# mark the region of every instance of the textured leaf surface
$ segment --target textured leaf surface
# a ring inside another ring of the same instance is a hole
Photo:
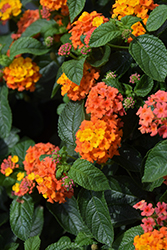
[[[22,199],[21,203],[16,201],[16,199],[12,201],[10,209],[10,225],[13,232],[17,237],[24,241],[29,237],[31,230],[32,226],[32,222],[33,216],[34,206],[32,198],[27,196],[24,196]]]
[[[167,17],[167,6],[162,4],[162,5],[157,6],[150,14],[148,19],[147,22],[146,26],[147,30],[151,32],[152,31],[154,31],[161,27],[164,22],[166,21]]]
[[[69,242],[58,242],[56,243],[55,243],[47,247],[46,250],[83,250],[83,248],[79,245],[77,243]]]
[[[140,80],[136,83],[136,85],[134,89],[134,91],[138,97],[139,96],[144,97],[149,94],[149,93],[153,87],[154,83],[152,78],[148,77],[147,75],[143,75]]]
[[[111,22],[107,22],[107,23],[102,24],[98,27],[96,28],[92,34],[90,39],[89,44],[92,47],[98,47],[102,46],[106,44],[110,41],[121,36],[121,33],[119,29]]]
[[[67,200],[65,203],[61,204],[56,203],[54,204],[47,203],[47,206],[50,211],[55,217],[63,228],[68,232],[75,235],[79,235],[77,234],[82,231],[89,235],[91,235],[90,231],[84,223],[82,218],[80,214],[76,199],[73,196],[71,199],[67,199]]]
[[[96,240],[107,245],[107,246],[111,247],[113,242],[114,234],[113,228],[107,205],[104,196],[105,195],[101,192],[96,192],[87,190],[83,190],[79,193],[78,202],[79,207],[81,214],[81,215],[86,224],[91,231]]]
[[[16,55],[20,54],[29,53],[35,55],[42,55],[48,52],[49,50],[36,39],[31,37],[22,37],[24,38],[20,38],[13,43],[10,49],[10,58],[14,58]]]
[[[3,138],[5,139],[0,139],[0,157],[5,156],[11,152],[11,150],[14,146],[19,140],[19,135],[18,137],[17,132],[19,132],[19,130],[13,128],[10,132],[8,136],[9,137]]]
[[[34,212],[33,217],[33,221],[31,230],[29,238],[30,237],[36,236],[41,234],[43,228],[44,220],[43,210],[44,210],[42,206],[38,207],[37,207]]]
[[[135,248],[133,244],[134,240],[134,238],[136,235],[140,235],[144,233],[144,232],[141,226],[135,226],[137,227],[133,227],[128,230],[122,235],[114,242],[113,247],[117,246],[116,247],[116,249],[121,250],[135,250]]]
[[[78,60],[70,60],[66,62],[63,63],[62,68],[62,69],[65,74],[70,80],[78,85],[80,85],[80,82],[83,76],[83,71],[84,63],[86,58],[85,57]]]
[[[151,182],[155,181],[160,178],[167,175],[167,160],[166,162],[167,156],[167,140],[164,140],[156,145],[156,146],[149,151],[145,164],[144,175],[142,179],[143,182]]]
[[[25,250],[39,250],[40,249],[40,245],[41,241],[39,237],[40,236],[35,236],[30,238],[29,238],[24,242],[24,246]]]
[[[5,86],[0,86],[0,138],[4,138],[8,136],[11,129],[12,121],[12,115],[10,107],[8,101],[8,88]]]
[[[121,21],[122,23],[130,28],[133,24],[141,20],[143,20],[135,16],[129,16],[127,15],[123,17],[122,16]]]
[[[73,146],[75,146],[75,139],[76,141],[75,135],[78,130],[81,123],[84,119],[85,118],[83,106],[84,104],[82,101],[78,102],[76,102],[70,101],[65,107],[61,113],[59,117],[58,124],[58,133],[62,141],[64,141]]]
[[[81,12],[84,7],[86,0],[67,0],[68,7],[69,9],[70,19],[71,23],[72,23],[77,15]]]
[[[74,163],[70,169],[69,174],[70,178],[74,180],[74,182],[87,189],[97,191],[103,191],[109,189],[110,189],[110,187],[108,183],[108,180],[101,170],[100,170],[92,164],[86,160],[81,159],[77,159]]]
[[[167,51],[162,41],[156,37],[152,35],[148,35],[146,34],[140,36],[136,38],[130,43],[129,50],[130,53],[134,59],[138,64],[145,74],[157,81],[164,81],[167,74]]]

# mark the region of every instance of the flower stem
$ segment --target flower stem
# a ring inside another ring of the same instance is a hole
[[[114,48],[125,49],[129,49],[129,46],[121,46],[107,43],[107,45]]]

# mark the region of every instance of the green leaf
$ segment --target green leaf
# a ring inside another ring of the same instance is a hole
[[[153,87],[154,83],[153,79],[144,74],[141,78],[137,83],[134,89],[135,94],[138,96],[144,97],[149,94],[149,93]]]
[[[13,232],[18,238],[24,241],[29,237],[30,233],[31,232],[34,207],[34,204],[32,198],[29,196],[23,196],[20,202],[17,201],[17,199],[14,199],[11,204],[10,209],[10,225]]]
[[[6,245],[5,246],[4,250],[14,250],[18,249],[19,245],[19,243],[12,243],[14,242],[10,243]]]
[[[23,6],[26,6],[27,3],[31,2],[31,0],[21,0],[21,4],[22,2]]]
[[[39,160],[41,161],[47,157],[52,157],[52,155],[50,154],[42,154],[44,155],[40,155]]]
[[[28,238],[24,243],[24,249],[27,250],[33,250],[31,249],[35,250],[39,250],[40,249],[40,245],[41,241],[39,237],[40,236],[33,236],[35,237]]]
[[[75,143],[76,138],[75,135],[78,130],[81,123],[84,119],[85,118],[84,109],[84,105],[83,101],[77,102],[70,101],[65,107],[61,113],[59,117],[58,124],[58,133],[61,140],[66,142],[71,145],[73,146],[77,145]]]
[[[71,179],[73,179],[74,182],[83,187],[90,190],[97,191],[103,191],[111,188],[109,186],[108,180],[101,170],[100,170],[92,164],[86,160],[81,159],[77,159],[74,163],[70,169],[70,170],[68,173]]]
[[[133,227],[128,230],[123,234],[117,238],[117,239],[113,244],[114,249],[117,248],[115,249],[122,250],[135,250],[135,248],[133,244],[134,240],[134,238],[136,235],[140,235],[144,233],[144,232],[141,226],[135,226],[137,227]]]
[[[84,64],[86,57],[84,57],[78,60],[70,60],[66,62],[65,61],[62,65],[62,69],[65,74],[70,80],[78,85],[80,85],[80,82],[83,76],[83,70]]]
[[[10,107],[8,101],[8,88],[4,85],[2,86],[0,86],[0,138],[4,138],[8,136],[10,132],[12,124],[12,115]]]
[[[25,138],[21,138],[23,139],[13,147],[12,151],[12,155],[17,155],[19,158],[19,163],[22,163],[24,161],[27,149],[31,146],[34,146],[35,144],[36,143],[32,140],[28,138],[24,137]]]
[[[70,19],[71,23],[72,23],[77,15],[83,10],[86,0],[67,0],[68,7],[69,9]]]
[[[14,128],[13,127],[9,134],[9,136],[3,139],[0,139],[0,159],[3,156],[5,156],[9,154],[12,150],[12,149],[19,140],[19,136],[16,134],[20,131]]]
[[[100,67],[105,64],[106,64],[106,63],[109,59],[111,51],[111,48],[107,45],[103,47],[102,50],[104,50],[100,59],[99,58],[97,59],[95,58],[92,62],[91,60],[87,60],[91,66],[92,65],[94,67]],[[93,57],[98,56],[99,56],[100,52],[99,54],[100,51],[96,52],[98,51],[92,51],[95,53],[92,53],[92,55]]]
[[[44,208],[41,206],[40,206],[36,208],[33,215],[33,221],[31,230],[29,238],[30,237],[36,236],[41,234],[43,228],[44,220],[44,216],[43,212]]]
[[[118,89],[120,93],[124,94],[122,93],[124,93],[122,86],[123,85],[119,82],[118,78],[113,79],[107,78],[109,79],[103,79],[103,80],[107,85]]]
[[[142,19],[135,16],[129,16],[127,15],[123,17],[122,16],[121,21],[124,25],[129,27],[130,29],[132,25],[137,22],[142,20]]]
[[[117,28],[113,22],[110,21],[102,24],[94,30],[91,36],[89,43],[90,47],[98,47],[102,46],[106,44],[110,41],[121,36],[121,31]]]
[[[167,140],[165,140],[157,144],[149,151],[145,164],[144,175],[142,179],[142,182],[151,182],[155,181],[160,178],[167,175],[167,163],[166,159],[167,155]]]
[[[88,190],[81,190],[78,197],[78,203],[81,214],[82,217],[88,227],[91,231],[96,240],[107,245],[107,246],[111,247],[113,242],[114,234],[113,228],[107,205],[104,196],[105,195],[101,192],[96,192]]]
[[[55,78],[56,75],[58,70],[58,65],[53,61],[49,63],[46,66],[41,69],[40,70],[40,74],[41,72],[42,76],[39,81],[38,84],[39,82],[39,84],[44,82],[46,83],[52,79]]]
[[[11,32],[10,34],[1,36],[0,38],[0,42],[3,47],[1,51],[2,54],[6,54],[7,50],[8,52],[9,47],[11,44],[13,40],[11,37]]]
[[[53,244],[52,244],[48,246],[45,250],[83,250],[83,248],[79,245],[75,243],[71,242],[58,242]]]
[[[0,226],[7,222],[8,220],[8,213],[4,212],[6,213],[2,213],[1,211],[0,216]]]
[[[20,54],[29,53],[35,55],[41,55],[45,54],[50,50],[43,45],[36,39],[31,37],[22,37],[24,38],[20,38],[13,43],[10,49],[10,57],[11,59],[15,57],[16,55]]]
[[[80,231],[84,232],[88,235],[91,235],[90,231],[84,223],[82,218],[80,214],[76,199],[73,197],[70,199],[66,199],[68,200],[64,203],[60,204],[56,203],[52,204],[51,203],[47,203],[47,207],[49,210],[54,216],[58,221],[61,226],[68,232],[72,234],[77,236]]]
[[[75,243],[79,244],[81,246],[92,245],[94,242],[95,241],[83,232],[79,232],[79,233],[76,238],[75,241]]]
[[[105,197],[109,210],[109,211],[111,218],[112,223],[115,227],[119,227],[125,225],[131,224],[141,219],[141,218],[138,212],[132,206],[145,197],[146,197],[146,193],[135,184],[130,177],[126,176],[119,176],[114,178],[110,176],[109,182],[110,186],[110,190],[105,191]]]
[[[146,27],[149,32],[154,31],[160,28],[166,20],[167,18],[167,6],[162,4],[162,5],[157,6],[150,14],[148,19],[147,22]]]
[[[155,80],[160,81],[165,81],[165,78],[167,74],[167,50],[165,46],[162,41],[158,38],[152,35],[150,35],[144,34],[133,39],[133,40],[130,44],[129,48],[129,52],[142,70],[144,71],[144,73]]]

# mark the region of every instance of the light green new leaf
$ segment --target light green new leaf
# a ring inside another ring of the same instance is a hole
[[[133,39],[134,40],[130,43],[129,50],[130,53],[139,66],[144,72],[147,75],[155,80],[160,81],[164,81],[167,74],[167,50],[165,46],[162,41],[158,38],[152,35],[148,35],[146,34],[137,37]]]
[[[10,49],[10,58],[13,59],[16,55],[20,54],[29,53],[35,55],[41,55],[45,54],[50,50],[43,45],[37,39],[30,37],[22,37],[24,38],[20,38],[13,43]]]
[[[91,231],[96,240],[110,247],[112,246],[112,244],[114,237],[114,233],[112,224],[107,205],[104,196],[103,192],[95,192],[88,190],[81,190],[78,197],[78,203],[81,215],[84,221],[88,227]]]
[[[154,31],[160,28],[166,20],[167,18],[167,6],[162,4],[162,5],[157,6],[150,14],[148,19],[147,22],[146,27],[149,32]]]
[[[78,85],[80,85],[81,80],[83,76],[83,70],[84,64],[86,57],[84,57],[79,60],[70,60],[66,62],[65,61],[62,65],[62,70],[65,74],[70,80]]]
[[[151,182],[155,181],[160,178],[167,175],[167,140],[164,140],[156,145],[149,151],[145,164],[144,175],[142,179],[142,182]]]
[[[84,7],[86,0],[67,0],[68,7],[69,9],[70,19],[71,23],[72,23],[77,15],[81,12]]]
[[[74,182],[83,187],[90,190],[97,191],[102,191],[110,189],[110,187],[108,181],[108,180],[101,170],[100,170],[92,164],[86,160],[81,159],[77,159],[74,163],[70,169],[69,174],[70,178],[74,180]]]
[[[144,74],[141,78],[136,84],[135,88],[134,89],[135,94],[138,96],[144,97],[149,94],[149,93],[153,87],[154,84],[153,79]]]
[[[29,238],[30,232],[31,232],[34,207],[34,204],[32,198],[29,196],[23,196],[20,202],[17,201],[17,199],[14,199],[11,204],[10,209],[10,225],[13,232],[18,238],[24,241]]]
[[[76,140],[75,135],[78,130],[81,123],[84,119],[85,118],[84,109],[84,104],[82,101],[78,102],[69,101],[61,113],[59,117],[58,124],[58,133],[61,140],[66,142],[71,145],[73,146],[77,145],[75,143]]]
[[[8,136],[10,132],[12,124],[12,115],[10,107],[8,101],[8,88],[4,85],[2,86],[0,86],[0,138],[4,138]]]
[[[24,249],[27,250],[39,250],[40,249],[40,245],[41,241],[39,237],[40,236],[33,236],[35,237],[31,237],[27,239],[24,243]]]
[[[94,30],[91,36],[89,43],[90,47],[98,47],[102,46],[106,44],[110,41],[121,36],[121,31],[116,27],[114,23],[110,21],[102,24]]]
[[[51,203],[47,203],[47,207],[49,210],[57,220],[62,227],[68,232],[72,234],[77,236],[80,231],[84,232],[88,235],[91,236],[91,233],[87,226],[85,225],[83,220],[80,214],[77,202],[75,198],[73,197],[69,199],[64,203],[60,204],[56,203],[52,204]]]

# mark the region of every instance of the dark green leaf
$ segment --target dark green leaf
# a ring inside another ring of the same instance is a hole
[[[167,19],[167,6],[162,4],[162,5],[157,6],[150,14],[148,19],[147,22],[146,27],[149,32],[154,31],[160,28]]]
[[[77,15],[83,10],[86,0],[67,0],[68,7],[69,9],[70,19],[71,23],[72,23]]]
[[[14,58],[16,55],[20,54],[29,53],[35,55],[41,55],[45,54],[50,50],[43,45],[36,39],[31,37],[22,37],[24,38],[20,38],[13,43],[10,49],[10,58]]]
[[[81,123],[84,120],[85,116],[83,106],[84,108],[84,104],[81,100],[80,102],[76,102],[70,101],[65,107],[59,117],[58,124],[58,134],[62,141],[64,141],[73,146],[75,146],[75,139],[76,141],[75,135],[78,130]]]
[[[2,213],[1,211],[0,216],[0,226],[7,222],[8,220],[8,213]]]
[[[77,244],[72,242],[59,242],[52,244],[45,249],[46,250],[83,250],[83,248]]]
[[[90,231],[84,223],[80,214],[77,203],[76,199],[73,196],[71,199],[67,199],[67,200],[65,203],[61,204],[56,203],[54,204],[47,203],[47,206],[49,210],[55,217],[58,221],[61,226],[68,232],[75,235],[78,235],[79,232],[84,232],[88,235],[91,235]]]
[[[11,34],[7,34],[9,35],[0,36],[0,42],[3,47],[1,51],[3,53],[1,54],[5,54],[8,50],[10,45],[11,45],[12,41]]]
[[[149,94],[149,93],[153,87],[154,83],[152,78],[148,77],[147,75],[143,75],[139,81],[137,83],[134,89],[135,94],[138,96],[144,97]]]
[[[124,94],[122,93],[124,93],[122,86],[123,85],[119,82],[118,78],[113,79],[107,78],[109,79],[103,79],[103,80],[107,85],[118,89],[120,93]]]
[[[79,244],[81,246],[92,245],[94,241],[92,240],[94,239],[90,238],[91,237],[87,235],[83,232],[80,232],[77,236],[75,240],[75,243]]]
[[[121,21],[124,25],[129,27],[130,29],[132,25],[137,22],[142,20],[142,19],[135,16],[129,16],[127,15],[123,17],[122,16]]]
[[[108,182],[108,180],[101,170],[100,170],[92,164],[86,160],[81,159],[77,159],[74,163],[70,169],[69,174],[70,178],[74,180],[74,182],[87,189],[97,191],[103,191],[109,189],[110,189]]]
[[[19,203],[17,200],[18,199],[14,199],[11,204],[10,209],[10,225],[13,232],[17,237],[24,241],[29,237],[31,231],[32,225],[33,214],[34,208],[34,204],[32,198],[28,196],[23,196]]]
[[[19,243],[10,243],[6,245],[4,249],[5,250],[14,250],[18,249],[19,245]]]
[[[159,143],[149,151],[145,164],[144,175],[142,179],[143,182],[151,182],[155,181],[160,178],[167,175],[167,160],[166,162],[167,156],[167,140],[165,140]]]
[[[139,66],[144,72],[147,75],[155,80],[160,81],[164,81],[166,77],[167,73],[167,50],[165,46],[161,40],[156,37],[152,35],[149,35],[145,34],[132,39],[134,40],[130,43],[129,50],[130,53]]]
[[[54,78],[55,78],[56,75],[58,70],[58,65],[53,61],[51,61],[51,62],[46,65],[46,66],[41,69],[40,70],[40,74],[41,72],[42,76],[39,81],[38,83],[40,84],[41,83],[45,82],[47,85],[47,82]]]
[[[41,241],[39,237],[40,236],[33,236],[35,237],[28,238],[24,243],[24,249],[27,250],[39,250],[40,249],[40,245]]]
[[[44,210],[42,206],[40,206],[36,208],[34,212],[33,219],[32,227],[31,230],[29,238],[30,237],[36,236],[41,234],[43,228],[44,220],[43,210]]]
[[[54,84],[51,96],[52,99],[56,94],[57,92],[60,87],[59,83],[58,85],[57,82],[58,78],[62,75],[63,71],[62,73],[62,67],[60,67],[57,72],[55,84]]]
[[[102,24],[94,30],[92,34],[90,39],[89,44],[92,47],[98,47],[102,46],[106,44],[110,41],[121,36],[121,31],[116,27],[114,23],[110,21]]]
[[[0,138],[4,138],[8,136],[10,132],[12,124],[12,115],[10,107],[8,101],[8,88],[4,85],[2,86],[0,86]]]
[[[105,64],[106,64],[106,63],[109,59],[111,51],[111,48],[107,45],[105,46],[104,47],[104,51],[101,58],[97,60],[92,61],[88,60],[86,61],[90,62],[88,63],[94,67],[100,67]],[[97,54],[96,50],[95,53]],[[99,51],[98,54],[100,54]],[[93,55],[94,57],[94,54]]]
[[[22,2],[23,6],[26,6],[27,3],[31,2],[31,0],[21,0],[21,4]]]
[[[83,76],[83,70],[84,64],[86,57],[84,57],[78,60],[70,60],[66,62],[63,63],[62,68],[62,69],[65,74],[70,80],[78,85],[80,85],[80,82]]]
[[[79,194],[78,201],[79,208],[81,213],[81,215],[86,224],[91,231],[96,240],[107,245],[107,246],[111,247],[113,242],[114,234],[113,228],[107,205],[104,196],[105,195],[101,192],[95,192],[87,190],[81,190]]]

